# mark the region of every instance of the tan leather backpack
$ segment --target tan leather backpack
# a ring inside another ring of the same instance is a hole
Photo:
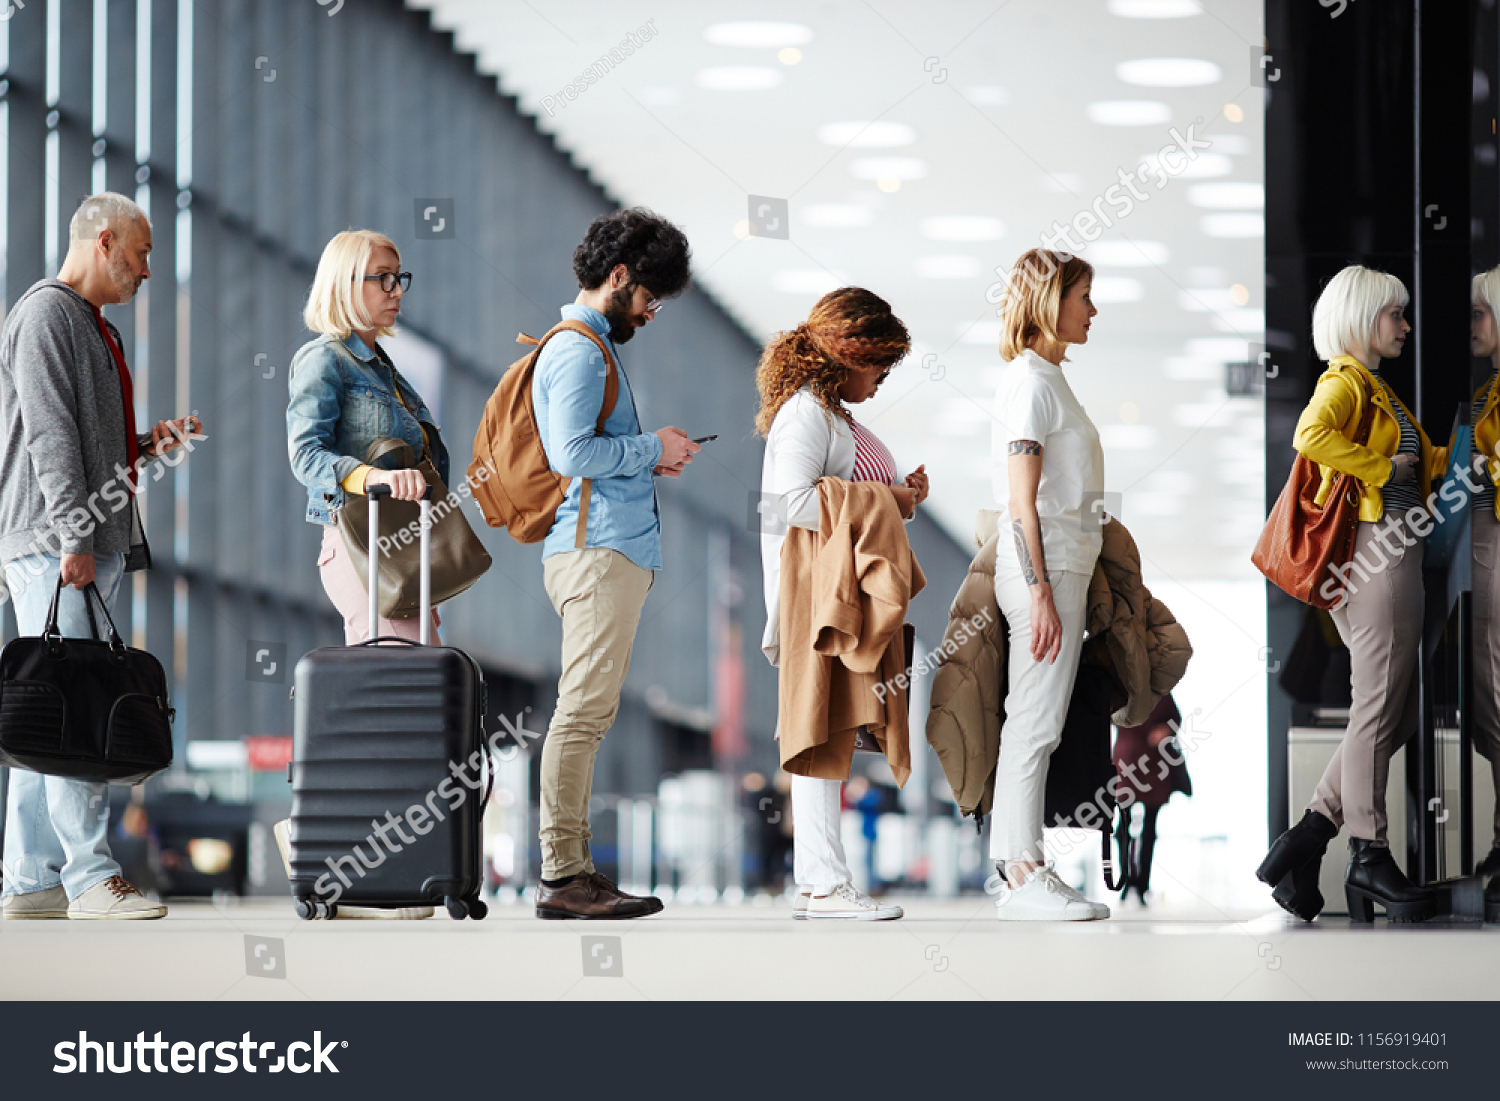
[[[552,336],[568,330],[588,337],[604,354],[607,370],[604,399],[595,426],[595,436],[602,435],[606,421],[614,409],[619,393],[619,370],[607,346],[590,326],[575,320],[563,320],[538,340],[521,332],[516,342],[534,346],[530,352],[508,368],[487,402],[474,440],[473,459],[467,471],[473,494],[490,527],[503,527],[521,544],[541,542],[550,531],[572,480],[553,471],[545,451],[532,398],[532,382],[540,353]],[[584,548],[592,479],[583,479],[574,547]]]

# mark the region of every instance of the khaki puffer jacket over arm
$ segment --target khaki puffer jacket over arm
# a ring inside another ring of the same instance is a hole
[[[1006,690],[1007,631],[994,594],[994,577],[998,547],[997,512],[981,509],[976,525],[976,542],[981,547],[951,605],[943,643],[928,660],[936,663],[926,733],[963,814],[981,819],[991,810]],[[1088,590],[1087,635],[1082,660],[1107,664],[1115,681],[1113,722],[1121,726],[1140,725],[1159,699],[1180,681],[1192,652],[1186,633],[1165,605],[1153,598],[1141,579],[1139,555],[1132,537],[1120,522],[1111,520],[1104,530],[1103,549]]]

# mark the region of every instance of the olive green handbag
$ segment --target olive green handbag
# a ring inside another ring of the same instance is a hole
[[[385,437],[372,441],[363,460],[373,467],[383,457],[394,454],[400,469],[418,468],[431,490],[432,526],[430,537],[431,571],[431,602],[434,607],[469,589],[488,569],[493,561],[461,512],[462,497],[449,491],[428,459],[416,465],[412,447],[403,440]],[[419,502],[387,499],[379,510],[378,601],[380,617],[405,620],[419,614]],[[369,504],[366,496],[349,493],[335,517],[355,571],[369,584]],[[437,439],[437,427],[422,421],[429,438]]]

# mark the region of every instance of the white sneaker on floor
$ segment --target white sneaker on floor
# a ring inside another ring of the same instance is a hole
[[[339,904],[334,919],[374,919],[397,920],[419,920],[432,917],[435,911],[433,906],[423,906],[392,908],[388,909],[384,908]]]
[[[809,896],[805,913],[807,920],[891,920],[901,918],[905,912],[900,906],[879,902],[846,883],[837,887],[827,897]]]
[[[797,920],[802,920],[806,919],[807,915],[808,904],[811,897],[810,893],[798,892],[794,897],[792,903],[792,917]]]
[[[3,916],[5,920],[66,919],[69,901],[63,887],[59,886],[26,893],[6,896],[3,903]]]
[[[168,909],[163,905],[152,902],[121,876],[116,875],[93,886],[68,905],[67,917],[72,920],[135,919],[140,921],[165,917]]]
[[[1019,888],[1005,888],[995,902],[997,917],[1004,921],[1083,921],[1104,919],[1110,916],[1109,907],[1089,900],[1058,877],[1051,865],[1045,865],[1033,873]]]

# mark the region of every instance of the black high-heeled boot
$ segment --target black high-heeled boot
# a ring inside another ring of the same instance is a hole
[[[1298,823],[1277,838],[1256,873],[1259,880],[1275,887],[1273,899],[1289,912],[1307,921],[1313,920],[1322,909],[1324,901],[1317,887],[1322,857],[1329,842],[1337,835],[1338,827],[1321,813],[1308,809]]]
[[[1433,916],[1435,909],[1435,895],[1431,889],[1412,884],[1393,859],[1388,848],[1365,839],[1351,838],[1349,863],[1346,871],[1345,888],[1351,921],[1369,923],[1374,921],[1374,904],[1379,903],[1385,910],[1390,923],[1411,923],[1424,921]]]
[[[1500,873],[1500,845],[1495,845],[1487,855],[1475,868],[1474,874],[1483,877],[1495,876]]]

